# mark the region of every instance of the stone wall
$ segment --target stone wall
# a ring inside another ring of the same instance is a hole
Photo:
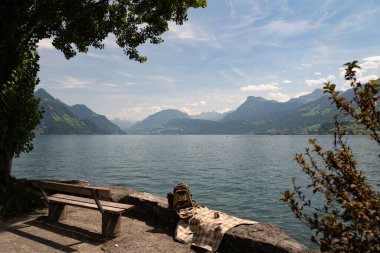
[[[275,226],[268,224],[258,223],[253,225],[242,225],[232,228],[226,233],[220,246],[218,252],[233,253],[251,252],[258,253],[303,253],[311,252],[309,249],[295,240]],[[133,189],[112,187],[112,196],[114,201],[136,205],[135,207],[128,215],[154,223],[172,231],[175,229],[178,219],[177,215],[173,211],[168,208],[167,199],[147,193],[134,191]]]

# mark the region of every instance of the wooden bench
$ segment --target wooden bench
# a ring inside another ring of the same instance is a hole
[[[111,202],[113,201],[105,201],[111,199],[110,189],[102,187],[95,187],[83,186],[47,181],[37,181],[32,181],[32,185],[40,189],[49,206],[48,213],[49,221],[54,222],[60,221],[66,218],[65,206],[67,205],[84,208],[98,210],[102,213],[102,234],[105,238],[112,237],[116,237],[120,232],[120,226],[121,214],[125,211],[132,208],[133,205]],[[62,192],[60,193],[56,193],[48,196],[45,191],[46,190],[57,192]]]

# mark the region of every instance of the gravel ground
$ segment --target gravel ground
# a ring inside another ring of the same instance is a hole
[[[51,224],[47,222],[47,210],[24,216],[0,223],[0,252],[19,253],[36,252],[40,253],[51,252],[89,252],[93,253],[102,252],[115,253],[120,252],[166,252],[185,253],[202,251],[174,241],[170,231],[166,231],[141,221],[127,217],[122,217],[121,230],[121,235],[113,240],[103,241],[99,234],[101,230],[101,214],[97,211],[79,208],[68,207],[67,219],[58,224]]]

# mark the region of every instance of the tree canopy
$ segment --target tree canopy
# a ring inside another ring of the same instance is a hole
[[[104,39],[111,34],[115,36],[116,42],[130,59],[142,62],[146,61],[147,57],[139,55],[138,46],[147,42],[157,44],[162,42],[160,35],[168,30],[169,21],[180,25],[187,20],[187,12],[189,8],[206,7],[206,0],[47,0],[2,0],[0,4],[0,126],[0,172],[4,172],[5,166],[9,166],[10,161],[6,162],[8,158],[31,149],[32,131],[39,121],[42,112],[37,107],[38,102],[33,96],[33,91],[38,82],[37,74],[38,70],[38,55],[35,50],[39,41],[46,38],[51,38],[53,46],[64,54],[67,59],[75,56],[77,52],[87,52],[89,47],[102,49]],[[28,127],[13,127],[22,123],[21,117],[25,117]],[[32,106],[25,102],[30,101]]]
[[[187,18],[187,11],[190,7],[197,8],[206,6],[206,0],[110,0],[5,0],[0,3],[0,57],[0,67],[2,71],[11,59],[15,59],[17,52],[24,49],[37,44],[39,40],[46,38],[53,38],[53,46],[64,53],[66,58],[74,57],[77,52],[86,52],[90,46],[97,48],[104,48],[102,41],[110,34],[114,34],[117,43],[131,59],[142,62],[147,59],[138,53],[137,47],[147,41],[156,44],[162,42],[160,35],[168,29],[168,22],[172,21],[181,25]],[[7,72],[3,72],[0,81],[7,77]]]

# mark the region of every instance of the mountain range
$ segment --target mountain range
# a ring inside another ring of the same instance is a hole
[[[280,102],[252,96],[248,97],[244,103],[239,106],[236,110],[220,115],[213,113],[209,114],[205,113],[200,117],[192,117],[180,111],[171,109],[158,112],[135,124],[126,130],[128,133],[135,134],[328,134],[333,132],[334,126],[333,118],[338,112],[331,104],[328,95],[324,95],[322,89],[318,89],[311,93],[297,98],[290,99],[288,102]],[[352,90],[348,90],[340,95],[344,97],[352,98],[353,94]],[[345,125],[352,125],[351,122],[345,121]],[[206,117],[210,114],[210,118]]]
[[[213,111],[211,112],[205,112],[195,115],[193,115],[189,116],[193,119],[198,119],[209,120],[218,121],[222,119],[228,112],[224,113],[220,113]]]
[[[141,121],[134,123],[116,119],[111,122],[105,116],[95,113],[85,105],[76,105],[70,106],[55,98],[43,89],[35,91],[35,96],[39,98],[45,111],[43,119],[36,129],[36,133],[45,134],[161,134],[287,134],[329,134],[333,132],[334,126],[333,118],[338,112],[332,104],[327,95],[323,95],[323,90],[318,89],[311,93],[285,102],[280,102],[259,97],[251,96],[235,110],[222,114],[215,112],[203,113],[191,116],[178,110],[173,109],[163,110],[149,116]],[[358,128],[348,121],[343,121],[353,133],[358,133]],[[347,98],[353,98],[353,90],[348,90],[340,95]]]
[[[52,96],[44,89],[39,89],[34,93],[35,97],[40,98],[40,103],[44,110],[43,118],[38,126],[37,126],[35,131],[39,134],[127,134],[115,124],[109,121],[105,116],[97,114],[84,105],[76,105],[70,106],[57,99]]]

